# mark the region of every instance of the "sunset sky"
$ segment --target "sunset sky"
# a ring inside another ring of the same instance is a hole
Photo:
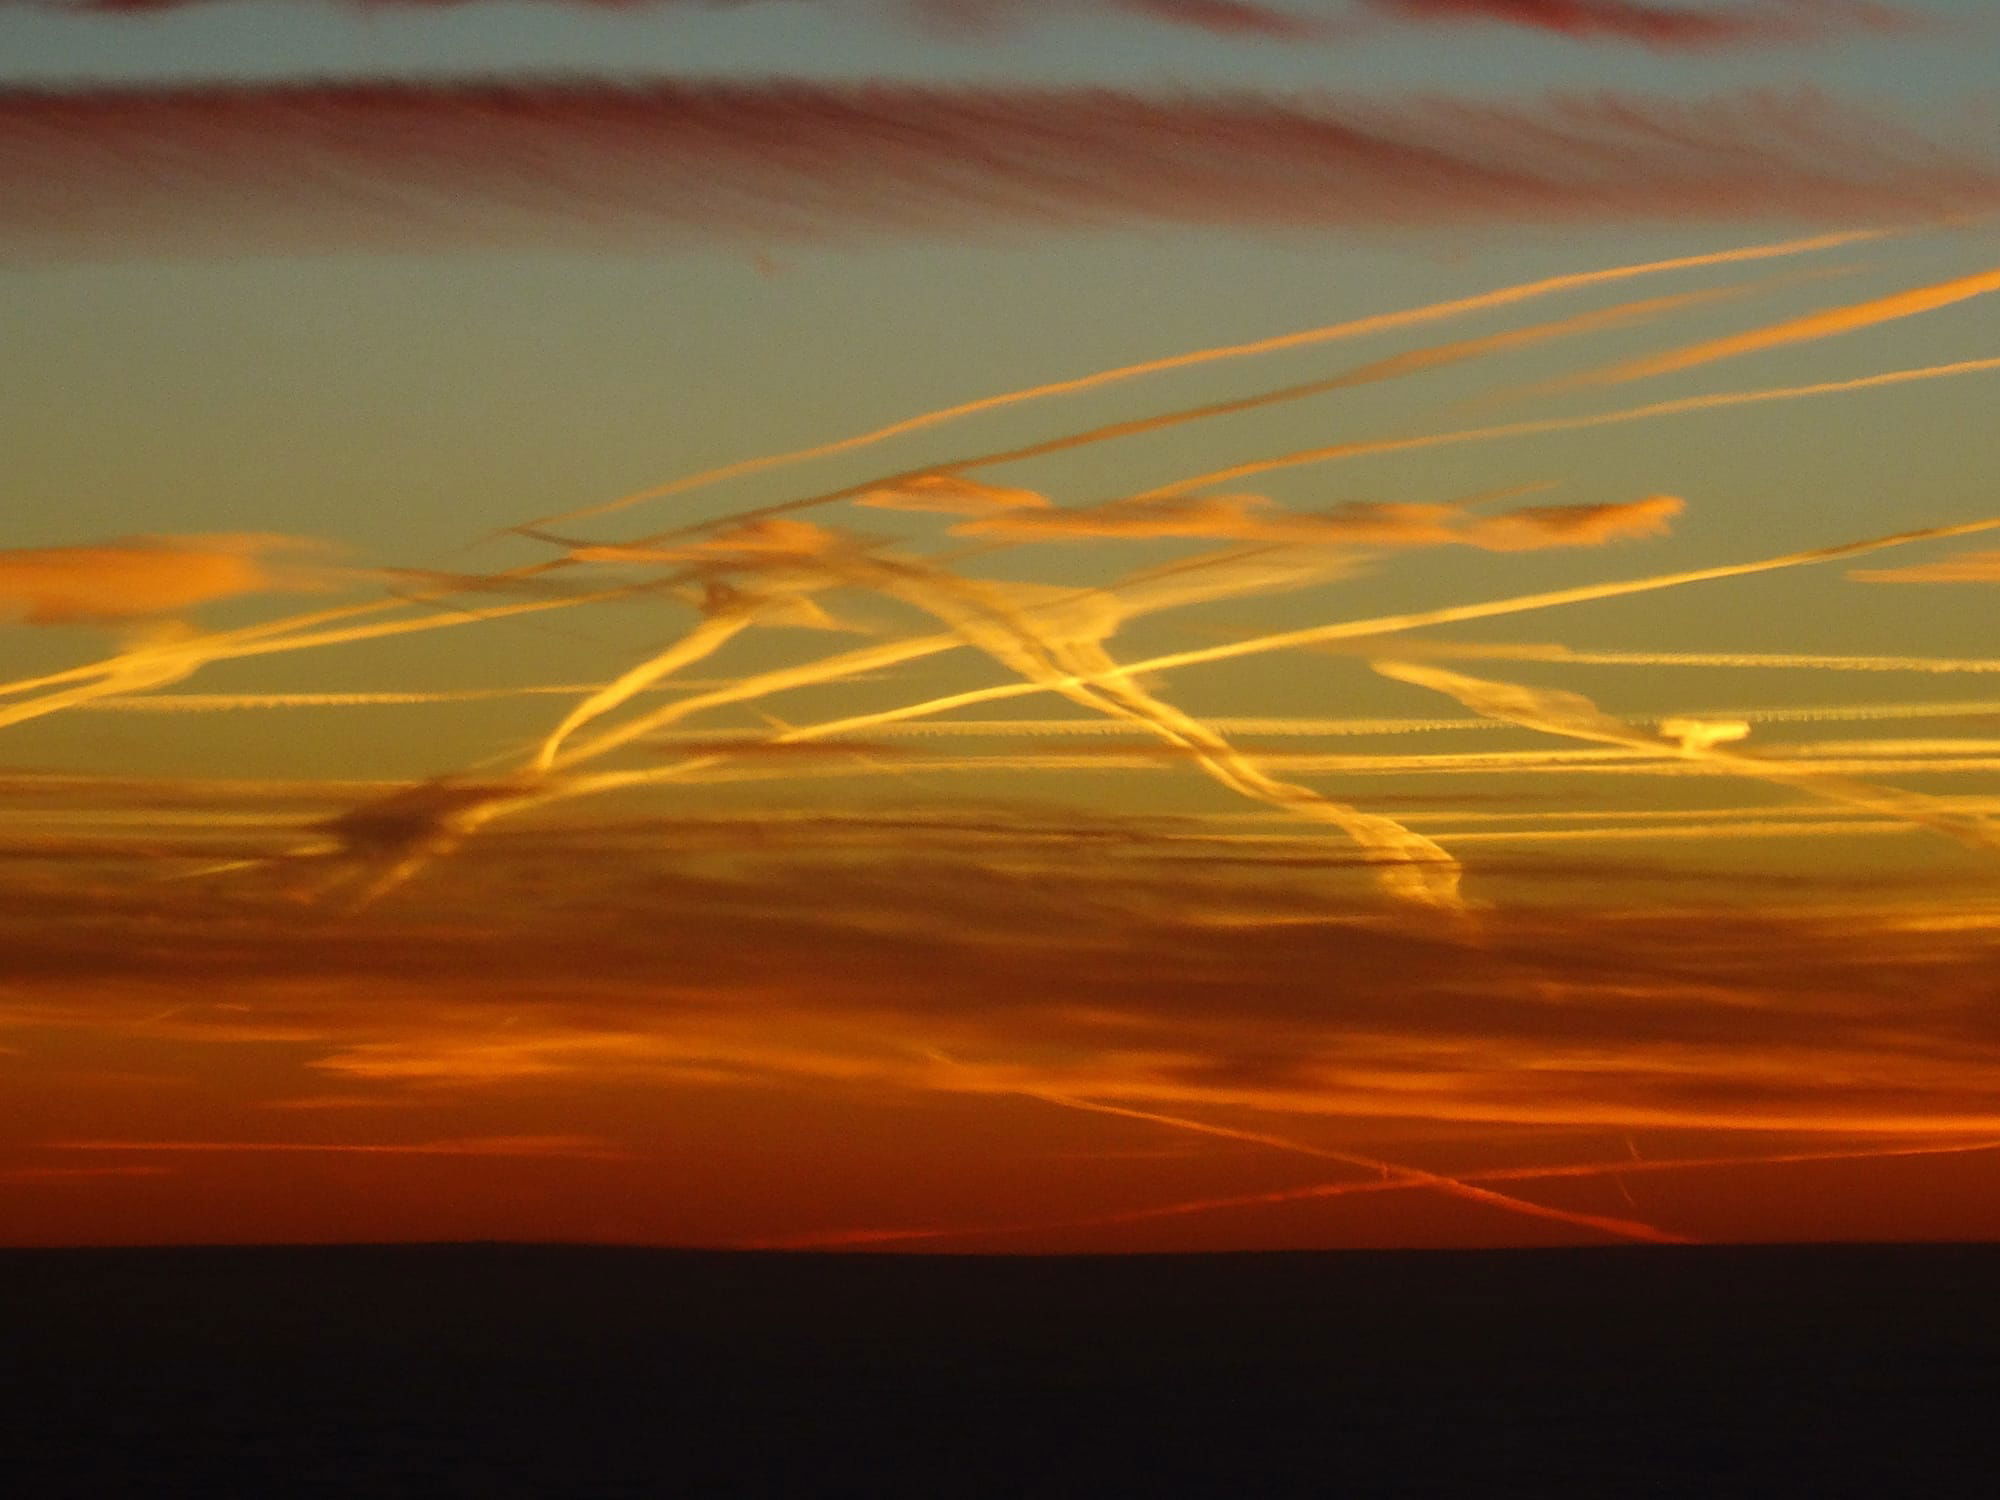
[[[2000,1232],[2000,28],[1981,0],[607,0],[603,3],[0,1],[0,1245],[510,1239],[967,1252],[1995,1238]]]

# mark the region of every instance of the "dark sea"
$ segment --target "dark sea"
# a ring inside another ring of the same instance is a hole
[[[1979,1496],[2000,1496],[2000,1246],[1931,1245],[1010,1258],[699,1252],[521,1245],[0,1251],[0,1492],[25,1498],[183,1495],[324,1496]]]

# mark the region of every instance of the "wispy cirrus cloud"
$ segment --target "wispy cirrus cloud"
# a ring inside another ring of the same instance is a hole
[[[1217,36],[1277,42],[1296,42],[1353,37],[1356,29],[1324,14],[1304,14],[1247,0],[1111,0],[1116,10],[1169,24],[1200,30]]]
[[[620,84],[527,81],[4,90],[0,106],[0,254],[90,258],[154,253],[283,252],[553,243],[610,247],[723,239],[824,240],[1169,224],[1321,229],[1553,221],[1845,220],[1950,216],[2000,208],[2000,161],[1987,146],[1930,139],[1912,127],[1810,94],[1738,94],[1691,101],[1609,94],[1505,105],[1443,100],[1389,103],[1292,96],[765,82]]]
[[[1124,15],[1204,32],[1218,37],[1273,41],[1300,41],[1360,36],[1365,31],[1347,18],[1285,10],[1253,0],[907,0],[893,8],[902,20],[916,22],[933,35],[979,41],[1007,29],[1060,16]],[[147,17],[210,6],[218,0],[0,0],[0,10],[8,7],[90,17]],[[568,9],[629,14],[715,8],[716,0],[557,0]],[[325,7],[365,12],[431,12],[475,8],[483,0],[321,0]],[[876,7],[856,3],[847,8],[865,20]],[[740,6],[755,0],[733,0]],[[830,6],[839,0],[820,0]]]
[[[1282,7],[1255,0],[908,0],[894,9],[901,19],[917,21],[930,34],[975,42],[1031,24],[1075,16],[1121,15],[1235,40],[1280,43],[1320,42],[1363,43],[1403,27],[1504,26],[1586,42],[1632,44],[1669,51],[1708,51],[1804,43],[1853,34],[1890,34],[1920,29],[1924,18],[1887,0],[1712,0],[1708,3],[1653,3],[1649,0],[1359,0],[1345,7],[1318,0]],[[92,17],[146,17],[205,6],[213,0],[0,0],[0,5]],[[432,11],[471,8],[480,0],[325,0],[332,7],[366,11]],[[631,13],[697,8],[704,0],[560,0],[571,9]]]

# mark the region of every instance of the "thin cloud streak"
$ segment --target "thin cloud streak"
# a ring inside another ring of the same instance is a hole
[[[1377,661],[1373,666],[1379,674],[1446,694],[1478,713],[1547,733],[1653,751],[1670,749],[1687,759],[1747,777],[1774,781],[1805,793],[1930,830],[1977,848],[2000,853],[2000,833],[1985,820],[1911,792],[1880,788],[1842,778],[1821,768],[1717,748],[1748,733],[1747,723],[1681,718],[1664,719],[1655,732],[1635,727],[1602,712],[1593,701],[1575,693],[1478,678],[1414,662]]]
[[[1402,654],[1445,659],[1490,659],[1555,662],[1578,665],[1627,665],[1910,673],[1939,675],[2000,673],[2000,658],[1947,658],[1916,656],[1807,653],[1632,651],[1580,649],[1553,643],[1447,643],[1415,639],[1397,642],[1396,650]],[[1370,645],[1365,639],[1326,645],[1318,649],[1345,655],[1366,654]],[[1850,570],[1848,577],[1867,576],[1867,570]]]
[[[1630,43],[1666,51],[1713,51],[1793,45],[1857,33],[1895,34],[1919,30],[1922,23],[1905,9],[1867,0],[1736,0],[1732,3],[1699,5],[1646,3],[1642,0],[1363,0],[1366,7],[1384,17],[1405,23],[1438,26],[1484,24],[1536,31],[1578,41]]]
[[[2000,519],[1989,519],[1775,556],[1748,562],[1580,587],[1272,633],[1242,641],[1166,653],[1125,664],[1120,670],[1133,676],[1266,653],[1478,619],[1491,618],[1832,561],[1885,548],[2000,528]],[[873,730],[880,725],[947,712],[954,708],[1024,696],[1046,690],[1040,684],[1015,683],[942,696],[923,703],[787,731],[780,739],[811,738]],[[939,642],[934,649],[948,649],[950,642]]]
[[[951,533],[1013,542],[1174,538],[1191,540],[1400,547],[1456,543],[1487,551],[1524,551],[1560,545],[1595,546],[1613,541],[1662,534],[1685,507],[1678,497],[1654,496],[1635,501],[1562,507],[1530,507],[1490,517],[1471,517],[1454,506],[1352,502],[1324,512],[1295,512],[1280,508],[1261,495],[1143,497],[1109,501],[1091,507],[1027,509],[961,523]]]
[[[1874,375],[1793,386],[1700,395],[1609,412],[1533,420],[1453,431],[1325,445],[1229,466],[1186,477],[1144,492],[1147,497],[1178,495],[1283,468],[1516,437],[1537,436],[1620,425],[1662,417],[1811,398],[2000,371],[2000,356],[1879,373]]]
[[[1027,691],[1049,690],[1077,695],[1087,707],[1110,685],[1125,699],[1117,714],[1148,724],[1232,788],[1292,810],[1327,817],[1365,847],[1390,860],[1379,873],[1390,893],[1451,910],[1464,910],[1457,894],[1457,866],[1440,847],[1392,820],[1343,806],[1305,788],[1275,781],[1204,726],[1129,685],[1134,672],[1244,652],[1241,646],[1178,654],[1176,659],[1120,667],[1099,654],[1086,662],[1049,643],[1017,657],[1002,635],[984,643],[1028,678],[1021,685],[956,694],[895,710],[783,731],[772,743],[803,742]],[[370,889],[371,895],[408,877],[422,861],[454,848],[466,834],[502,812],[553,800],[700,776],[718,763],[713,754],[656,771],[607,771],[546,790],[531,786],[479,790],[440,803],[423,792],[424,814],[410,826],[402,855]],[[1849,766],[1833,761],[1811,769],[1760,762],[1769,778],[1811,784],[1811,788],[1983,844],[1988,838],[1978,820],[1942,814],[1926,800],[1838,781]],[[1326,769],[1400,771],[1541,763],[1575,765],[1593,756],[1387,757],[1372,765],[1362,757],[1286,758]],[[1996,523],[1984,522],[1773,559],[1642,582],[1643,589],[1839,558],[1886,544],[1985,529]],[[594,756],[662,723],[676,705],[614,730],[579,755]],[[1534,607],[1633,592],[1628,583],[1534,597]],[[1682,755],[1718,737],[1710,727],[1689,721],[1678,733]],[[1399,623],[1437,623],[1491,612],[1491,606],[1474,606]],[[1926,770],[1967,769],[1987,762],[1962,758],[1918,763]],[[1350,622],[1331,633],[1355,636],[1378,633],[1382,622]],[[1329,628],[1265,639],[1263,649],[1276,640],[1326,638]],[[1736,758],[1710,753],[1705,757],[1719,769]],[[1624,757],[1646,752],[1637,746],[1612,753]],[[1088,646],[1097,636],[1076,637],[1073,648]],[[980,627],[958,640],[981,641]],[[968,619],[944,615],[964,631]],[[1015,756],[1013,769],[1035,764]]]
[[[1634,44],[1669,51],[1708,51],[1801,44],[1856,33],[1893,34],[1921,30],[1922,22],[1908,11],[1877,0],[1744,0],[1696,7],[1631,0],[1359,0],[1359,7],[1337,16],[1303,14],[1250,0],[1072,0],[1052,5],[1046,0],[910,0],[898,8],[904,24],[921,20],[926,34],[983,42],[995,32],[1061,16],[1124,15],[1238,41],[1361,43],[1401,27],[1504,26],[1581,41]],[[0,0],[1,5],[98,18],[148,17],[206,6],[215,0]],[[364,13],[468,8],[478,0],[324,0],[331,7]],[[566,7],[587,11],[654,12],[693,7],[701,0],[559,0]]]
[[[926,35],[975,42],[989,39],[994,31],[1062,16],[1090,17],[1121,15],[1232,39],[1295,42],[1364,37],[1371,28],[1350,19],[1297,14],[1250,0],[1071,0],[1051,5],[1048,0],[906,0],[894,10],[905,30],[920,25]],[[0,0],[0,8],[10,6],[92,17],[147,17],[210,6],[217,0]],[[371,17],[383,13],[471,9],[482,0],[320,0],[327,8],[352,11]],[[626,14],[714,8],[716,0],[555,0],[565,8]],[[843,8],[866,25],[880,21],[879,8],[858,4],[840,7],[839,0],[820,0],[823,9]],[[733,0],[740,6],[756,0]]]
[[[1848,231],[1542,278],[1469,296],[1287,333],[1120,365],[1083,375],[949,405],[832,441],[729,463],[635,491],[614,499],[545,516],[521,524],[533,528],[608,514],[644,503],[698,490],[720,482],[864,448],[937,425],[1018,404],[1075,394],[1144,376],[1400,330],[1635,278],[1803,255],[1884,238],[1885,230]],[[906,504],[914,497],[938,491],[940,481],[951,476],[933,466],[923,471],[881,481],[877,487],[894,490]],[[963,496],[971,482],[954,478],[951,492]],[[882,499],[864,490],[857,503],[882,504]]]
[[[1848,576],[1858,581],[1876,583],[2000,583],[2000,551],[1988,550],[1962,554],[1935,562],[1894,569],[1868,570],[1850,570]]]
[[[996,453],[894,475],[738,514],[725,533],[669,551],[575,545],[555,563],[469,581],[479,593],[541,579],[552,568],[579,562],[664,561],[688,563],[688,581],[706,577],[708,617],[684,639],[592,696],[545,740],[536,765],[549,770],[566,736],[581,724],[710,654],[752,623],[833,624],[809,597],[829,580],[770,583],[754,596],[719,588],[718,568],[785,563],[792,554],[822,550],[830,534],[777,518],[785,513],[850,498],[877,504],[912,496],[934,506],[942,493],[962,508],[969,496],[985,504],[1026,494],[979,485],[951,471],[1048,454],[1333,390],[1391,379],[1522,345],[1646,317],[1721,293],[1706,292],[1642,300],[1497,335],[1438,346],[1379,361],[1318,381],[1087,430]],[[74,682],[78,685],[0,711],[0,727],[111,697],[127,697],[180,680],[216,660],[372,639],[614,598],[626,590],[602,590],[438,615],[427,619],[341,624],[315,633],[304,628],[449,598],[460,581],[452,578],[429,594],[380,600],[228,632],[145,643],[93,666],[0,685],[1,696]],[[1494,520],[1479,543],[1504,550],[1591,540],[1592,517],[1611,514],[1610,508],[1543,507]],[[1684,259],[1702,265],[1818,246],[1825,240]],[[1544,282],[1494,295],[1509,299]],[[1455,541],[1474,535],[1463,527]]]
[[[720,522],[704,522],[642,537],[625,546],[645,547],[706,532],[723,523],[740,533],[749,526],[846,500],[871,507],[913,508],[949,495],[963,503],[976,493],[989,501],[1002,492],[965,480],[967,471],[1026,461],[1317,396],[1403,379],[1457,363],[1650,318],[1688,303],[1734,294],[1736,288],[1633,301],[1490,336],[1444,343],[1365,363],[1328,377],[1104,424],[1006,448],[935,460],[917,467],[737,512]],[[525,524],[508,529],[519,534],[568,546],[574,558],[616,560],[615,550],[581,547]],[[1030,527],[1047,520],[1053,507],[1038,493],[1008,515]],[[988,514],[962,524],[959,534],[973,535],[1007,519]],[[591,514],[623,507],[632,497],[590,510]],[[1162,492],[1150,491],[1136,499],[1150,500]],[[657,491],[642,491],[637,498],[651,498]]]
[[[45,1149],[84,1152],[191,1154],[289,1153],[493,1157],[525,1159],[623,1159],[630,1155],[594,1137],[571,1135],[473,1137],[413,1143],[347,1143],[325,1142],[76,1139],[44,1142]]]
[[[53,259],[555,245],[614,248],[750,238],[762,243],[1173,224],[1297,229],[1506,223],[1928,220],[2000,209],[2000,163],[1986,146],[1952,144],[1819,96],[1731,95],[1692,102],[1604,93],[1513,106],[1466,102],[1345,103],[1317,96],[1146,94],[1077,90],[666,81],[625,85],[526,81],[0,90],[0,255]]]
[[[95,712],[180,713],[224,712],[257,709],[436,705],[553,696],[576,697],[595,691],[594,685],[578,683],[485,688],[410,690],[391,689],[336,692],[204,693],[149,694],[97,700],[77,706]],[[655,685],[649,692],[706,688],[720,685],[720,679],[676,678],[671,683]]]
[[[1483,1187],[1449,1175],[1339,1149],[1319,1146],[1268,1133],[1248,1131],[1173,1115],[1048,1092],[1022,1090],[1023,1095],[1065,1108],[1144,1121],[1175,1129],[1257,1144],[1372,1170],[1403,1185],[1431,1189],[1456,1198],[1508,1212],[1593,1230],[1621,1239],[1653,1243],[1690,1244],[1696,1240],[1641,1221],[1561,1209]]]
[[[1698,343],[1668,353],[1630,361],[1559,383],[1557,387],[1621,383],[1685,371],[1715,362],[1837,336],[1933,311],[2000,291],[2000,270],[1989,270],[1859,303],[1823,310],[1758,329]]]
[[[1051,616],[1046,637],[1008,606],[989,601],[968,612],[951,601],[951,586],[905,566],[852,557],[844,566],[863,568],[845,581],[872,583],[935,612],[954,628],[951,636],[906,642],[752,677],[734,691],[690,697],[616,726],[559,759],[544,745],[542,772],[602,756],[704,706],[759,697],[785,687],[838,679],[842,665],[908,660],[964,644],[977,645],[1024,674],[1024,682],[951,694],[894,709],[782,730],[769,743],[786,744],[831,738],[1029,692],[1052,691],[1150,727],[1231,788],[1304,814],[1326,818],[1386,862],[1377,873],[1390,893],[1449,911],[1462,912],[1456,862],[1432,842],[1391,820],[1337,803],[1310,789],[1270,780],[1253,762],[1205,727],[1137,687],[1138,674],[1265,651],[1594,600],[1844,558],[1894,545],[1990,530],[2000,522],[1987,520],[1665,576],[1290,632],[1128,664],[1114,664],[1097,644],[1136,608],[1211,599],[1243,584],[1169,578],[1169,591],[1148,602],[1137,596],[1104,615],[1108,592],[1073,625]],[[372,901],[497,817],[551,802],[700,777],[728,757],[711,754],[660,769],[604,771],[547,784],[536,780],[414,787],[324,826],[335,842],[330,853],[382,861],[359,900]],[[1984,842],[1978,824],[1953,817],[1937,823],[1914,799],[1881,793],[1876,809]],[[830,533],[786,522],[801,551],[769,557],[789,566],[809,557],[825,564],[844,555]],[[1486,761],[1499,765],[1510,757],[1403,757],[1398,769]],[[1829,781],[1848,767],[1827,763],[1812,776],[1817,786],[1840,787],[1842,795],[1878,796]],[[1362,757],[1319,757],[1311,761],[1363,768]],[[1962,769],[1984,763],[1962,760],[1929,763],[1926,769]],[[976,617],[997,607],[995,634]],[[648,665],[641,663],[624,680],[645,681]],[[1773,774],[1802,779],[1808,773],[1781,769]],[[733,545],[726,534],[702,546]],[[1267,586],[1270,580],[1251,575],[1248,584]],[[1625,747],[1614,756],[1646,752]]]
[[[0,684],[0,696],[12,696],[63,683],[77,684],[0,708],[0,728],[79,707],[104,698],[141,696],[190,676],[212,662],[466,626],[616,597],[626,591],[614,590],[599,594],[492,607],[285,636],[276,634],[286,626],[319,618],[380,612],[405,607],[404,599],[382,601],[242,630],[184,635],[175,633],[144,640],[111,657],[78,668]]]
[[[1308,787],[1275,780],[1213,729],[1137,685],[1111,658],[1103,645],[1131,613],[1214,598],[1221,593],[1268,586],[1278,580],[1266,569],[1224,571],[1219,578],[1153,576],[1115,606],[1109,594],[1039,592],[965,579],[933,565],[869,553],[831,532],[802,523],[764,520],[753,524],[760,560],[808,579],[869,588],[929,613],[952,632],[954,640],[982,651],[1026,680],[1157,737],[1233,792],[1333,825],[1383,861],[1379,880],[1396,895],[1449,910],[1459,910],[1456,863],[1434,843],[1381,816],[1355,810]],[[573,711],[537,754],[533,768],[538,774],[596,757],[657,726],[670,707],[600,734],[565,757],[559,756],[562,734],[621,702],[630,687],[647,682],[662,662],[684,662],[706,633],[745,617],[733,606],[726,615],[711,616],[666,651],[632,669]],[[734,532],[694,544],[694,550],[734,549]],[[662,559],[680,561],[688,549],[672,549]],[[1305,582],[1321,567],[1289,581]]]
[[[1298,1187],[1179,1201],[1074,1218],[1026,1223],[903,1228],[820,1230],[744,1242],[743,1249],[854,1249],[905,1242],[1016,1236],[1141,1223],[1155,1220],[1385,1192],[1409,1191],[1419,1185],[1405,1180],[1376,1178],[1310,1184]],[[1637,1174],[1877,1160],[1967,1154],[2000,1149],[2000,1143],[1981,1141],[1975,1143],[1735,1156],[1671,1158],[1625,1158],[1607,1162],[1480,1170],[1456,1174],[1456,1181],[1467,1184],[1615,1177]]]
[[[1179,715],[1136,687],[1137,673],[1195,661],[1224,659],[1282,643],[1294,645],[1536,608],[1840,558],[1888,545],[1990,529],[2000,521],[1937,529],[1635,583],[1591,586],[1494,606],[1472,606],[1389,622],[1354,622],[1127,665],[1116,665],[1099,653],[1086,660],[1050,653],[1047,644],[1017,656],[1002,636],[984,637],[973,616],[947,609],[942,616],[956,628],[951,639],[905,647],[913,656],[963,643],[982,643],[1028,678],[1019,685],[954,694],[895,710],[787,730],[771,738],[775,744],[830,737],[1033,690],[1080,694],[1087,706],[1109,685],[1126,701],[1115,712],[1153,726],[1171,742],[1194,750],[1198,762],[1224,782],[1250,795],[1333,821],[1365,847],[1380,851],[1388,861],[1380,876],[1393,892],[1425,903],[1459,911],[1457,867],[1441,849],[1389,820],[1349,809],[1307,789],[1269,781],[1249,760],[1184,715]],[[503,812],[559,799],[623,789],[696,775],[715,764],[712,756],[658,770],[601,772],[546,789],[530,785],[443,804],[421,826],[422,834],[371,890],[398,883],[433,853],[454,848],[463,836]],[[660,728],[701,699],[674,704],[604,733],[569,755],[570,764],[597,756]],[[1135,607],[1136,599],[1074,637],[1066,650],[1092,649]],[[1218,597],[1215,584],[1179,581],[1150,607]],[[793,526],[806,555],[824,561],[840,554],[815,530]],[[915,576],[892,569],[873,580],[895,592]],[[783,679],[783,683],[826,679],[827,663]],[[945,597],[926,587],[908,597],[928,609]],[[1009,630],[1025,628],[1018,618]]]

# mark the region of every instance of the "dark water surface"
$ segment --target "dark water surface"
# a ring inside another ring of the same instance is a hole
[[[0,1476],[0,1489],[23,1497],[238,1493],[280,1496],[1037,1495],[2000,1496],[2000,1246],[1864,1246],[1026,1258],[797,1255],[473,1244],[469,1246],[0,1251]]]

